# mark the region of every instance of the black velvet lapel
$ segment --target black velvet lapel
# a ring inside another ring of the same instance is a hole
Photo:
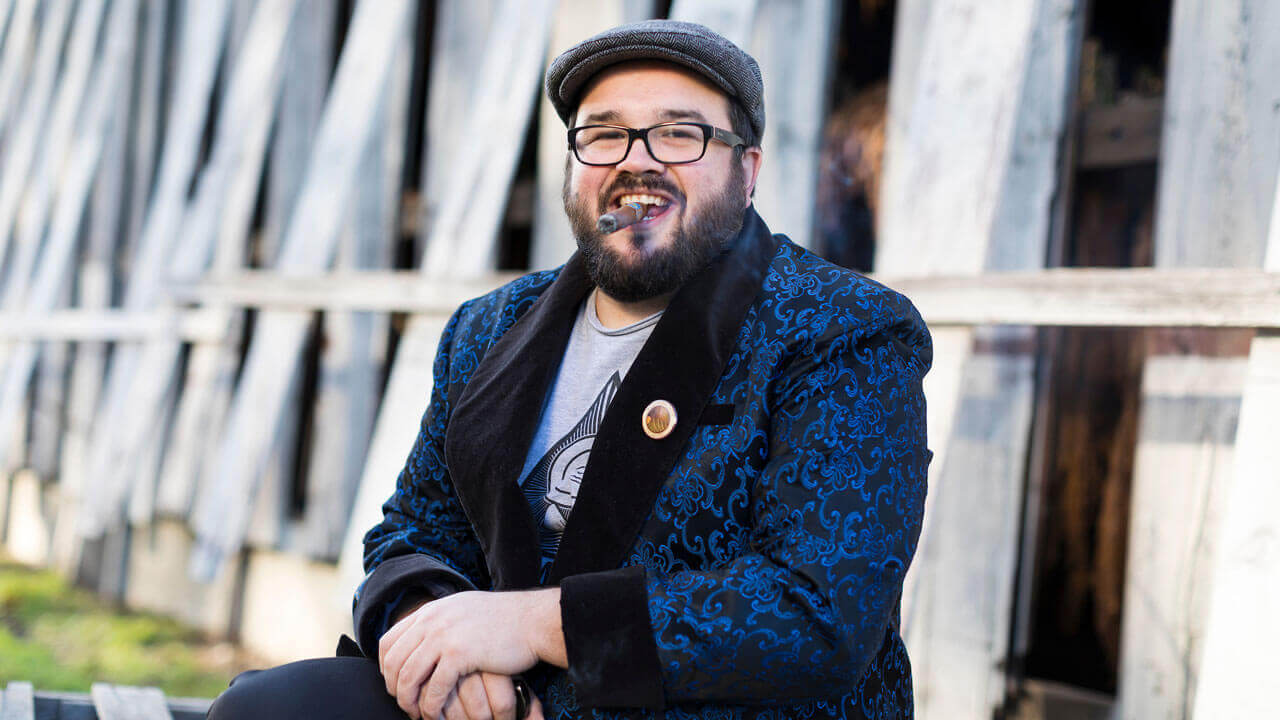
[[[746,211],[743,228],[729,249],[679,290],[633,363],[603,419],[548,580],[553,584],[570,575],[616,569],[627,558],[662,486],[692,434],[734,348],[742,320],[760,291],[767,268],[779,245],[753,208]],[[642,431],[641,416],[648,403],[658,399],[667,400],[676,407],[677,423],[671,434],[660,440],[651,439]]]
[[[535,433],[548,389],[553,383],[579,307],[592,286],[581,260],[575,253],[552,284],[516,323],[489,348],[458,400],[451,416],[445,444],[445,453],[452,481],[482,546],[495,589],[515,589],[537,586],[539,570],[539,543],[531,509],[519,489],[518,476]]]

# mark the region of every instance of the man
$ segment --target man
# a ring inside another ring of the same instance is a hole
[[[428,411],[383,522],[365,536],[366,578],[357,594],[354,625],[365,666],[337,691],[307,679],[311,701],[333,710],[360,691],[389,718],[389,699],[410,717],[511,718],[527,691],[531,717],[909,717],[912,705],[910,668],[897,626],[901,586],[920,531],[928,459],[921,380],[930,362],[929,334],[909,302],[890,290],[817,258],[769,231],[751,206],[764,124],[762,79],[754,59],[701,25],[651,20],[607,31],[566,50],[547,70],[546,93],[570,129],[564,200],[580,249],[563,268],[529,275],[458,308],[442,335]],[[639,222],[607,235],[597,228],[597,217],[626,206],[638,208]],[[312,678],[334,672],[332,661],[307,661]],[[244,698],[268,683],[265,675],[246,680]]]

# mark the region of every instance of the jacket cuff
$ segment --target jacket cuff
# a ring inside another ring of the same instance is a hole
[[[394,613],[394,608],[388,608],[388,603],[420,598],[435,599],[460,591],[475,589],[474,584],[462,574],[434,558],[419,553],[390,558],[379,565],[364,579],[353,609],[353,626],[358,644],[367,657],[376,659],[379,640],[386,631],[389,617]]]
[[[663,709],[664,701],[660,666],[648,609],[648,598],[644,567],[634,566],[608,571],[580,574],[564,578],[560,584],[562,624],[569,664],[568,674],[579,700],[585,707],[636,707]]]

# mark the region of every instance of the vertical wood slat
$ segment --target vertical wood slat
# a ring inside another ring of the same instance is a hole
[[[303,274],[318,272],[331,264],[341,226],[350,202],[361,153],[374,129],[373,122],[397,48],[385,39],[397,36],[395,30],[412,21],[413,5],[403,0],[371,2],[364,0],[357,7],[319,129],[306,180],[288,229],[277,269],[284,273]],[[192,524],[199,540],[192,559],[192,577],[212,578],[228,553],[239,550],[249,520],[249,505],[272,447],[290,384],[294,382],[311,314],[303,312],[271,311],[261,313],[219,446],[216,471],[200,492]]]
[[[1080,7],[1069,0],[1042,0],[1037,3],[948,1],[899,3],[897,38],[909,38],[895,52],[876,268],[885,274],[914,275],[1039,267],[1049,233],[1075,52]],[[923,534],[903,594],[903,632],[913,660],[918,717],[989,718],[1003,700],[1017,542],[1033,390],[1031,333],[1022,328],[979,331],[934,329],[934,366],[925,382],[933,460]]]
[[[9,127],[8,122],[19,103],[24,84],[27,57],[33,35],[33,27],[35,19],[36,0],[18,0],[9,14],[3,37],[3,53],[0,57],[0,145],[3,140]],[[4,151],[0,149],[0,158]]]
[[[742,48],[748,48],[751,40],[758,4],[770,0],[675,0],[671,6],[670,17],[672,19],[698,23],[707,26]]]
[[[381,369],[386,353],[390,316],[368,312],[329,312],[324,315],[322,352],[306,483],[306,504],[298,549],[316,559],[332,560],[338,556],[346,531],[377,414]],[[390,267],[398,232],[400,187],[403,165],[413,44],[411,23],[400,29],[399,50],[388,83],[389,87],[378,122],[386,128],[367,146],[359,174],[361,179],[347,230],[339,248],[336,267],[346,269],[384,269]]]
[[[1232,486],[1224,502],[1222,531],[1219,537],[1206,629],[1201,673],[1192,716],[1200,719],[1264,717],[1275,711],[1275,694],[1269,691],[1269,663],[1280,640],[1280,620],[1275,611],[1280,604],[1280,524],[1275,512],[1280,505],[1280,444],[1275,443],[1275,428],[1280,425],[1280,331],[1262,331],[1252,340],[1235,441],[1235,465]],[[1264,266],[1269,272],[1280,272],[1280,177],[1277,178]]]
[[[282,91],[280,114],[277,121],[268,180],[267,214],[259,251],[261,265],[269,267],[274,265],[303,181],[307,161],[321,117],[333,62],[336,3],[328,0],[309,4],[295,28],[285,74],[289,79]],[[291,411],[282,416],[274,448],[252,502],[253,513],[246,534],[247,544],[265,547],[279,547],[285,533],[293,478],[298,471],[295,451],[302,428],[300,413]],[[218,427],[223,422],[231,400],[234,376],[239,360],[239,348],[225,345],[219,369],[216,400]],[[298,407],[301,402],[300,388],[294,386],[286,399],[285,407]],[[216,454],[205,445],[206,471],[211,473]],[[237,326],[228,337],[238,337],[241,331]],[[237,310],[237,325],[246,316]]]
[[[227,5],[221,2],[189,4],[180,25],[182,54],[173,87],[160,158],[144,222],[132,253],[131,271],[121,304],[125,310],[149,309],[155,302],[163,273],[180,228],[188,188],[196,169],[204,120],[225,35]],[[128,412],[131,386],[138,364],[141,347],[122,345],[115,348],[90,440],[91,467],[117,468],[113,460],[115,423]],[[86,488],[80,531],[86,537],[98,537],[116,517],[123,491],[102,481]]]
[[[430,228],[422,270],[426,278],[454,277],[471,278],[492,270],[496,234],[503,204],[532,114],[550,31],[553,6],[551,0],[532,2],[503,0],[494,12],[507,21],[491,25],[482,62],[453,81],[474,83],[478,92],[469,124],[458,129],[457,147],[488,147],[486,156],[468,155],[452,168],[441,204]],[[414,438],[431,389],[434,352],[444,322],[437,318],[415,317],[407,324],[392,366],[371,441],[340,562],[340,574],[354,584],[362,574],[360,536],[380,518],[379,506],[390,494]],[[442,162],[438,156],[427,163]]]
[[[576,243],[563,207],[562,194],[567,149],[566,142],[566,128],[544,93],[539,93],[539,123],[535,213],[530,261],[530,266],[535,269],[551,268],[564,263],[576,249]],[[557,7],[547,55],[548,61],[579,41],[619,24],[652,18],[654,9],[652,1],[638,2],[587,0],[561,0]]]
[[[838,8],[834,0],[759,0],[750,49],[760,65],[764,81],[767,126],[761,167],[754,203],[774,231],[784,233],[803,247],[813,247],[817,185],[823,129],[828,112],[828,100],[835,36],[838,25]]]
[[[1185,348],[1167,349],[1150,357],[1146,367],[1138,449],[1134,468],[1118,694],[1119,718],[1182,718],[1196,707],[1216,558],[1227,551],[1220,542],[1235,536],[1222,517],[1240,474],[1232,466],[1251,461],[1250,448],[1234,446],[1238,435],[1254,432],[1243,424],[1241,393],[1250,383],[1250,362],[1234,350],[1214,350],[1215,336],[1192,332]],[[1184,0],[1174,4],[1158,186],[1155,246],[1156,267],[1258,267],[1262,264],[1280,157],[1280,116],[1275,111],[1280,81],[1273,69],[1280,65],[1280,6],[1260,0]]]

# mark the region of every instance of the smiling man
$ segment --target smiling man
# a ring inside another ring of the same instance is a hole
[[[606,31],[569,49],[551,64],[545,90],[569,129],[564,202],[580,250],[561,268],[532,274],[458,308],[442,335],[427,415],[382,521],[365,538],[366,577],[354,603],[358,648],[347,642],[344,658],[305,661],[237,680],[210,717],[245,717],[243,708],[271,706],[273,716],[506,718],[649,717],[902,718],[912,712],[911,668],[899,632],[899,601],[921,527],[928,460],[921,381],[931,360],[929,334],[907,299],[869,280],[825,262],[770,231],[751,206],[765,122],[761,73],[752,57],[701,25],[651,20]]]

